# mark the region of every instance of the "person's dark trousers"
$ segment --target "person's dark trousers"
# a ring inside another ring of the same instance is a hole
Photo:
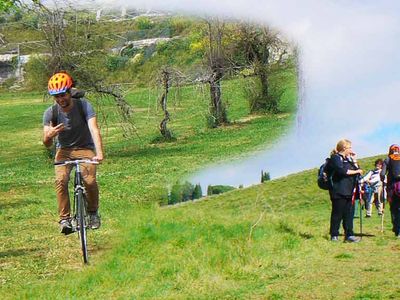
[[[390,205],[391,216],[393,228],[393,230],[396,236],[400,234],[400,198],[397,196],[393,194],[392,199]]]
[[[339,230],[341,221],[343,221],[343,226],[345,233],[346,238],[350,236],[354,235],[353,226],[354,211],[354,207],[352,204],[351,196],[345,197],[347,196],[340,197],[331,198],[332,206],[330,228],[330,232],[331,236],[339,236]]]

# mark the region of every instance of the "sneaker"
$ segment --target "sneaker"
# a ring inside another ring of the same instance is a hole
[[[73,229],[71,225],[71,223],[69,219],[63,219],[59,221],[59,224],[61,232],[62,233],[66,235],[73,233]]]
[[[97,212],[93,213],[89,213],[89,227],[92,229],[96,229],[100,228],[101,224],[100,216],[99,216]]]
[[[365,218],[366,217],[367,218],[371,218],[371,214],[366,214]]]
[[[334,242],[338,242],[339,241],[339,237],[337,236],[331,236],[331,241]]]
[[[348,236],[345,240],[345,242],[353,243],[357,243],[360,242],[360,238],[358,238],[354,236]]]

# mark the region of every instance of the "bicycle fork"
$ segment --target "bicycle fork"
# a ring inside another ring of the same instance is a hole
[[[78,203],[78,195],[81,190],[81,192],[82,196],[86,194],[85,188],[83,184],[82,175],[80,170],[80,166],[78,163],[76,166],[76,172],[74,182],[74,201],[73,205],[74,209],[74,215],[71,222],[72,227],[74,231],[78,231],[81,224],[79,224],[79,220],[81,220],[80,215],[81,210],[79,209],[79,205],[83,205],[85,208],[85,212],[86,210],[86,204],[84,200],[83,203]],[[85,214],[82,219],[86,217]]]

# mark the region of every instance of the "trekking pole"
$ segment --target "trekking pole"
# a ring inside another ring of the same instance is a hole
[[[383,185],[381,193],[382,204],[381,217],[381,233],[385,232],[384,231],[384,219],[385,203],[385,188],[386,188],[384,184]]]
[[[363,228],[362,217],[362,213],[363,205],[361,205],[361,198],[360,196],[359,202],[360,206],[359,204],[360,208],[360,239],[362,239],[363,233]]]
[[[354,211],[356,207],[357,199],[356,201],[357,196],[358,180],[358,175],[356,178],[356,183],[353,189],[352,198],[352,204],[353,208],[352,208],[354,212],[353,216],[357,215],[356,214],[356,212]],[[361,216],[361,203],[359,203],[360,207],[360,230],[362,235],[362,228],[361,223],[362,225]]]
[[[355,187],[355,192],[354,197],[358,197],[360,210],[359,208],[360,229],[360,239],[362,239],[363,233],[362,213],[363,208],[362,199],[361,180],[359,173],[356,178],[356,181],[357,183]]]

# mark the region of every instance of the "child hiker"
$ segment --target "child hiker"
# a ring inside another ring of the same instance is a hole
[[[367,218],[371,217],[372,213],[372,202],[374,203],[378,211],[378,216],[382,215],[383,211],[383,185],[380,176],[383,164],[383,159],[377,159],[374,164],[375,168],[371,170],[363,177],[361,181],[363,185],[365,193],[364,197],[366,208],[366,216]]]

